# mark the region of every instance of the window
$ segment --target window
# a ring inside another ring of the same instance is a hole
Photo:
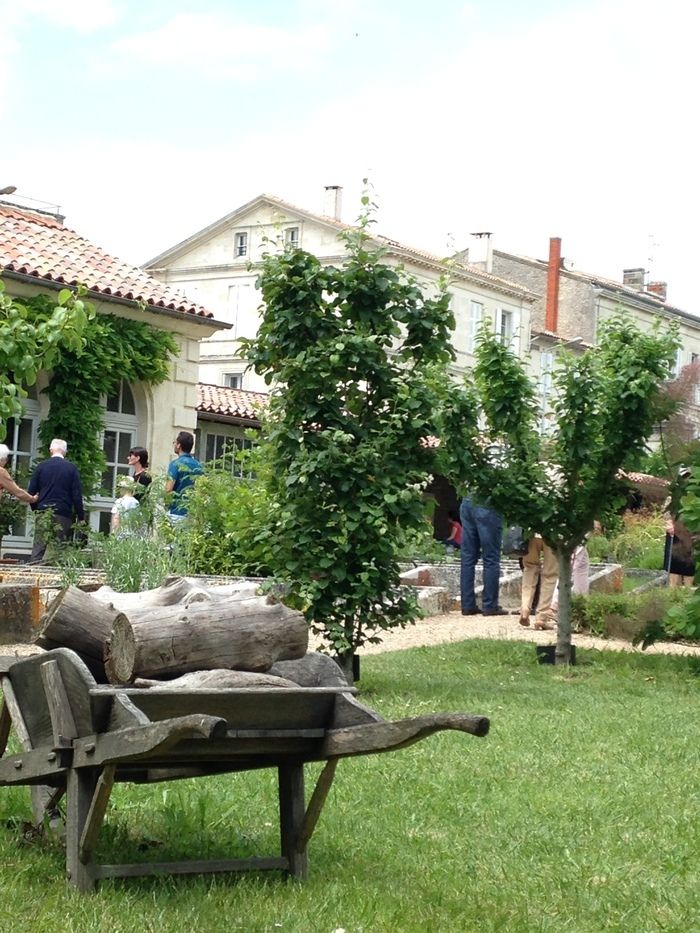
[[[300,239],[299,234],[299,227],[290,227],[285,230],[285,244],[287,247],[296,248],[299,246]]]
[[[99,492],[92,501],[92,510],[90,518],[91,527],[104,533],[109,531],[112,504],[116,495],[116,484],[120,476],[129,474],[130,470],[127,458],[129,449],[137,443],[139,425],[137,415],[135,398],[128,382],[122,380],[115,391],[104,400],[105,409],[104,426],[102,437],[102,447],[105,460],[105,467],[102,474]]]
[[[255,292],[249,283],[244,282],[228,286],[228,306],[226,319],[232,326],[230,336],[234,338],[245,336],[254,336],[257,329],[257,321],[252,323],[250,311],[255,299]]]
[[[235,233],[235,239],[234,256],[237,258],[245,257],[248,253],[248,233],[244,231]]]
[[[236,389],[242,389],[242,373],[224,373],[222,377],[224,386]]]
[[[495,332],[500,339],[501,343],[510,348],[513,352],[518,353],[520,340],[519,327],[519,312],[510,309],[502,308],[498,308],[496,312]]]
[[[476,338],[482,322],[483,320],[483,305],[479,302],[471,301],[470,315],[471,321],[470,336],[468,348],[469,352],[473,353],[476,347]]]
[[[553,352],[542,352],[540,355],[540,370],[541,372],[539,384],[540,394],[540,407],[541,411],[540,422],[540,434],[547,434],[552,430],[551,413],[551,403],[553,356]]]
[[[254,473],[245,467],[243,452],[253,449],[253,441],[246,438],[236,436],[217,434],[207,434],[206,437],[204,458],[206,462],[218,461],[222,469],[228,469],[235,477],[244,478],[254,478]]]
[[[683,364],[683,352],[681,348],[677,348],[676,357],[671,370],[671,377],[676,378],[680,375]]]

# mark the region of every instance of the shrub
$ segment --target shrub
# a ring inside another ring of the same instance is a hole
[[[629,640],[636,643],[644,640],[647,632],[653,631],[668,639],[678,637],[679,633],[667,619],[667,614],[671,608],[682,604],[689,599],[692,591],[687,588],[656,588],[640,594],[626,593],[592,593],[588,596],[574,596],[572,603],[573,620],[577,630],[594,635]]]

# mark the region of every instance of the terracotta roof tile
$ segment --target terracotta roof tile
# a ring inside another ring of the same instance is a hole
[[[75,232],[64,226],[60,220],[52,215],[0,203],[0,275],[4,272],[20,274],[41,280],[68,285],[84,284],[91,292],[104,296],[142,302],[149,306],[209,318],[213,317],[212,312],[191,301],[183,294],[158,281],[139,268],[128,264],[110,255]]]
[[[197,387],[197,412],[206,413],[254,422],[259,421],[259,413],[267,404],[269,397],[267,393],[254,392],[214,385],[200,383]]]

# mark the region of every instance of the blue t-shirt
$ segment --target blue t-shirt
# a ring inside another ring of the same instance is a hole
[[[186,501],[183,496],[184,491],[193,486],[196,478],[204,472],[202,464],[190,454],[182,454],[169,464],[167,472],[170,479],[174,481],[172,502],[169,509],[170,514],[185,516],[187,512]]]

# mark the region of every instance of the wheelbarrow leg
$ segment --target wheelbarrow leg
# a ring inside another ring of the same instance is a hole
[[[298,852],[297,844],[303,823],[305,812],[304,783],[304,764],[293,763],[280,765],[278,769],[281,848],[281,853],[288,861],[288,876],[301,880],[307,878],[308,862],[306,848]]]
[[[67,786],[66,819],[66,864],[67,874],[70,884],[82,892],[91,892],[95,890],[94,861],[91,857],[85,863],[80,860],[81,842],[90,811],[97,780],[96,768],[71,768],[68,773]]]

